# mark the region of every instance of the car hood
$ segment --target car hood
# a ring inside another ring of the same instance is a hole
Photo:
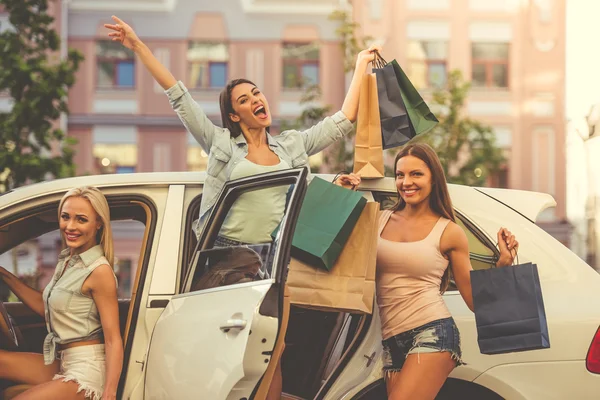
[[[537,192],[509,189],[504,189],[479,187],[474,189],[486,195],[511,208],[524,216],[530,220],[535,222],[539,214],[548,208],[555,207],[557,204],[555,200],[550,194]]]

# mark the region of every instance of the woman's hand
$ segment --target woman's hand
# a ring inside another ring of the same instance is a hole
[[[505,266],[511,266],[513,263],[518,251],[519,244],[515,237],[509,230],[505,228],[501,228],[497,234],[498,245],[500,252],[499,258],[496,264],[496,266],[500,267]]]
[[[132,28],[126,23],[117,17],[113,15],[112,18],[117,24],[104,24],[104,28],[105,27],[114,31],[107,34],[114,41],[118,41],[122,44],[127,48],[135,51],[136,47],[141,43],[141,41],[136,34]]]
[[[374,61],[376,56],[375,52],[381,53],[382,49],[380,45],[371,45],[369,48],[360,52],[357,57],[356,68],[362,68],[364,73],[369,62]]]
[[[359,98],[361,87],[361,83],[363,79],[369,63],[375,59],[375,51],[381,52],[381,46],[377,45],[372,45],[367,49],[362,51],[358,54],[354,73],[347,93],[342,106],[341,110],[350,122],[355,122],[357,118]]]
[[[116,400],[116,393],[112,394],[109,394],[105,391],[104,391],[102,396],[102,400]]]
[[[350,174],[345,174],[339,175],[335,181],[333,183],[339,186],[351,189],[353,189],[357,188],[360,184],[361,180],[360,175],[352,173]]]

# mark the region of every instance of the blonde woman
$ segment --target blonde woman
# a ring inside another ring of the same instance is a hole
[[[119,326],[116,277],[111,266],[114,260],[112,235],[109,208],[105,197],[98,189],[91,187],[81,187],[68,191],[59,203],[58,214],[60,230],[65,248],[60,254],[53,278],[42,293],[27,286],[11,273],[0,267],[0,277],[23,303],[37,314],[45,317],[48,333],[44,343],[44,354],[0,351],[0,378],[35,386],[17,397],[17,399],[84,399],[103,400],[116,399],[117,388],[122,367],[123,349]]]

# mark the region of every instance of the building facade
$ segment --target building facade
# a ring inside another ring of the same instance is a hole
[[[73,0],[69,4],[68,45],[83,52],[86,60],[78,73],[77,82],[69,97],[70,112],[68,127],[69,135],[79,140],[76,158],[78,173],[204,170],[207,156],[187,132],[171,108],[165,94],[138,60],[118,43],[107,41],[108,30],[103,27],[113,13],[130,24],[159,60],[169,68],[177,79],[183,81],[199,104],[214,122],[220,124],[219,93],[229,79],[244,77],[254,81],[266,95],[277,127],[282,120],[295,118],[300,112],[301,82],[319,83],[323,92],[322,102],[337,107],[341,106],[344,94],[344,76],[340,62],[341,51],[335,37],[335,26],[327,16],[340,5],[339,1],[286,2],[261,0],[216,2],[202,0],[101,2]]]
[[[568,218],[573,227],[571,239],[571,249],[591,266],[600,272],[600,208],[600,160],[597,155],[600,154],[600,104],[594,104],[586,117],[573,119],[569,122],[567,130],[567,142],[566,146],[568,171],[567,178],[567,212]]]

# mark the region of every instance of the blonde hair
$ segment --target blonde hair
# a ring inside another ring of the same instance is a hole
[[[106,258],[112,267],[114,264],[114,253],[112,231],[110,223],[110,211],[107,200],[100,190],[94,187],[84,186],[69,190],[64,196],[59,203],[58,212],[59,221],[63,206],[66,200],[71,197],[78,197],[85,198],[91,205],[101,220],[102,225],[96,236],[96,239],[102,247]]]

